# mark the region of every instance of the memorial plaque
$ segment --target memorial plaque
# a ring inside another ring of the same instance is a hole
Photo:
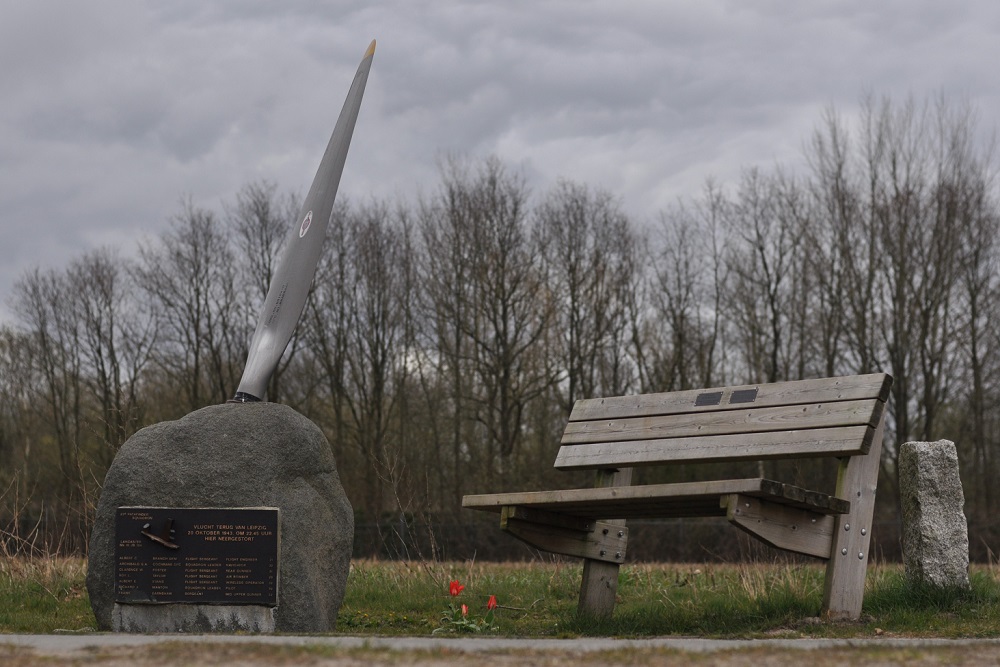
[[[729,402],[731,404],[750,403],[755,402],[758,392],[758,388],[756,387],[752,389],[736,390],[733,391]]]
[[[711,406],[720,405],[722,397],[722,391],[718,391],[716,392],[706,392],[697,395],[695,405],[698,406]]]
[[[277,606],[279,530],[279,508],[176,508],[118,507],[116,515],[115,532],[115,602],[132,604],[157,603],[238,604]]]

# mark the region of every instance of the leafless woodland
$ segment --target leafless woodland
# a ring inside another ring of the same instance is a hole
[[[520,173],[496,158],[442,160],[438,188],[415,201],[340,200],[331,221],[326,249],[297,332],[269,386],[268,399],[291,405],[322,426],[330,440],[360,525],[453,525],[474,521],[458,508],[463,493],[587,484],[588,479],[551,471],[561,429],[578,398],[882,371],[894,376],[877,514],[883,523],[896,520],[896,451],[906,440],[952,439],[959,449],[974,556],[990,557],[1000,544],[993,522],[1000,470],[1000,346],[1000,300],[998,160],[973,109],[944,99],[896,101],[869,96],[852,118],[828,109],[804,145],[804,167],[747,167],[737,183],[712,182],[661,213],[654,222],[630,219],[620,198],[598,186],[563,180],[548,191],[533,191]],[[133,251],[110,247],[83,253],[62,269],[28,271],[7,299],[17,320],[0,328],[0,521],[8,538],[29,539],[31,527],[64,525],[63,547],[79,548],[105,473],[119,447],[136,429],[227,400],[235,391],[252,333],[285,233],[299,209],[296,197],[267,182],[254,182],[213,211],[182,201],[167,230]],[[676,470],[642,470],[641,478],[668,481],[698,474],[683,466]],[[804,479],[826,472],[795,468]]]

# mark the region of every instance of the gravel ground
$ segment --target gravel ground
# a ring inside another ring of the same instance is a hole
[[[835,665],[908,665],[1000,664],[1000,640],[931,640],[909,639],[835,640],[817,639],[751,640],[659,639],[637,640],[597,639],[528,640],[489,638],[238,636],[155,636],[94,634],[86,635],[0,635],[0,663],[7,667],[43,665],[202,665],[214,667],[225,665],[428,665],[489,665],[493,667],[516,665],[586,666],[591,665],[705,665],[738,666],[803,665],[823,667]]]

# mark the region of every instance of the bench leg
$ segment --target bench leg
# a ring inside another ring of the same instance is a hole
[[[584,559],[583,574],[578,606],[578,615],[599,619],[606,619],[611,617],[615,605],[618,587],[618,576],[620,564],[588,559]],[[598,471],[595,488],[618,486],[628,486],[631,482],[632,468],[615,470],[604,470]],[[626,522],[623,520],[607,521],[607,523],[624,527]]]
[[[599,619],[606,619],[612,616],[617,594],[618,584],[619,564],[593,560],[584,560],[583,576],[578,607],[578,615]]]
[[[834,527],[833,543],[826,573],[822,615],[832,620],[857,620],[861,615],[870,542],[884,426],[884,416],[875,432],[873,442],[867,455],[851,457],[841,462],[838,478],[836,496],[851,501],[851,513],[837,516]]]
[[[619,566],[625,556],[628,536],[624,521],[594,521],[572,516],[517,506],[506,506],[501,509],[501,529],[533,547],[554,553],[584,559],[584,569],[578,613],[589,616],[602,618],[611,616],[615,601]]]

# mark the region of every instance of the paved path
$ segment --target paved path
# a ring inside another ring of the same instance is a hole
[[[318,645],[345,649],[368,648],[398,651],[428,651],[444,649],[466,653],[524,651],[588,653],[624,649],[667,649],[699,653],[758,647],[808,650],[871,647],[900,648],[960,648],[985,647],[1000,648],[1000,639],[977,639],[973,640],[880,638],[862,639],[791,639],[727,640],[688,638],[621,639],[605,638],[539,639],[497,638],[322,636],[246,635],[193,635],[181,634],[157,635],[106,634],[88,634],[18,635],[0,635],[0,645],[11,645],[33,649],[42,655],[66,655],[94,648],[122,648],[147,646],[163,642],[191,642],[258,644],[293,646]]]

